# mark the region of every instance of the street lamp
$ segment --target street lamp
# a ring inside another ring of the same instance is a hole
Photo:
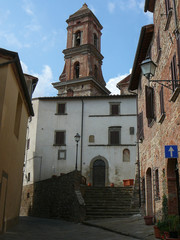
[[[78,150],[78,143],[80,140],[80,135],[77,133],[74,137],[74,138],[76,142],[76,157],[75,170],[77,170],[77,164]]]
[[[141,65],[141,69],[144,76],[145,76],[149,81],[151,77],[155,75],[155,71],[157,66],[148,56],[144,61],[142,61]]]

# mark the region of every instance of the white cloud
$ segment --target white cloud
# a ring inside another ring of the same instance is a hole
[[[27,14],[31,16],[33,16],[34,15],[32,2],[29,0],[23,0],[23,6],[22,7]]]
[[[27,66],[24,62],[20,61],[21,62],[21,66],[23,71],[23,73],[29,74],[29,71]]]
[[[31,71],[29,71],[28,67],[25,63],[21,61],[21,65],[24,73],[29,74],[38,78],[38,83],[35,90],[33,94],[33,98],[39,97],[56,96],[57,94],[57,90],[54,89],[51,83],[53,82],[53,76],[52,71],[49,65],[44,65],[42,70],[41,73],[35,73]]]
[[[53,82],[53,76],[52,71],[50,67],[51,66],[46,65],[44,66],[43,67],[42,72],[39,74],[36,73],[32,75],[36,76],[39,80],[37,86],[34,93],[33,94],[33,98],[36,97],[54,96],[57,95],[57,90],[54,89],[51,83]]]
[[[0,39],[1,45],[3,42],[5,46],[11,46],[16,49],[19,49],[23,47],[23,45],[15,35],[14,33],[4,31],[0,31]]]
[[[106,87],[107,87],[110,92],[111,90],[111,95],[118,94],[120,94],[120,91],[116,86],[118,82],[125,78],[128,74],[123,74],[125,75],[120,75],[117,77],[109,79],[109,80],[106,85]]]
[[[110,13],[113,13],[115,8],[115,3],[111,2],[110,2],[108,4],[108,9]]]

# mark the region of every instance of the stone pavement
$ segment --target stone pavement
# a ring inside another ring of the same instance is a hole
[[[129,217],[121,218],[109,218],[103,219],[89,220],[84,222],[84,224],[101,228],[107,230],[117,233],[127,236],[134,237],[132,238],[138,239],[151,240],[155,240],[154,233],[153,225],[145,225],[144,220],[140,214]]]
[[[121,235],[116,233],[104,230],[100,228],[89,226],[84,225],[80,223],[74,223],[61,220],[47,219],[27,217],[21,217],[19,224],[4,234],[0,235],[0,240],[136,240],[135,238]]]

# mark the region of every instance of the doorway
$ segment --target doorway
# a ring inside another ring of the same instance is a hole
[[[104,187],[105,185],[105,162],[103,160],[99,159],[97,160],[95,160],[93,164],[93,186],[98,187]]]
[[[177,215],[180,213],[179,198],[179,173],[177,159],[168,159],[167,168],[167,176],[168,194],[168,213],[171,215]]]
[[[1,233],[4,232],[5,228],[5,220],[4,222],[5,216],[6,202],[7,188],[8,176],[3,170],[2,175],[0,187],[0,231]]]
[[[147,203],[146,207],[147,205],[146,210],[147,210],[146,213],[147,216],[153,216],[153,209],[152,194],[152,175],[151,168],[148,168],[147,172],[146,173],[146,191],[147,189],[146,202]]]

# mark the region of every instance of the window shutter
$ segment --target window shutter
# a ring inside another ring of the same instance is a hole
[[[59,145],[64,145],[65,143],[65,132],[56,132],[56,137],[55,141],[56,139],[56,144]]]
[[[164,98],[163,87],[162,85],[160,92],[160,110],[161,114],[164,114],[165,113],[164,108]]]
[[[158,53],[161,48],[160,45],[160,31],[158,29],[157,42],[157,51]]]
[[[119,131],[111,131],[110,134],[110,142],[111,144],[115,144],[115,145],[119,144]]]
[[[175,54],[172,59],[171,64],[171,74],[172,78],[173,82],[172,80],[172,86],[174,92],[175,89],[178,85],[177,76],[176,61],[176,54]]]
[[[149,119],[154,119],[154,89],[150,87],[145,86],[147,87],[145,88],[146,96],[146,117]]]
[[[111,114],[114,115],[118,115],[119,113],[119,105],[111,105]]]
[[[179,78],[178,78],[180,81],[180,33],[177,40],[177,45],[178,59],[179,73]]]
[[[169,0],[165,0],[166,14],[168,17],[168,13],[170,8],[170,4]]]
[[[137,128],[137,134],[138,140],[143,140],[144,138],[143,122],[143,112],[142,112],[138,114],[138,118],[137,121],[138,119]]]

